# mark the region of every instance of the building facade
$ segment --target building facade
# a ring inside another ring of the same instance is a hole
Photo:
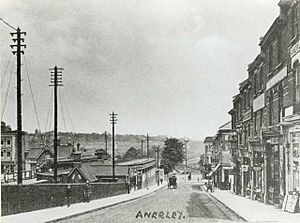
[[[235,142],[233,142],[231,159],[233,168],[234,182],[233,191],[237,194],[268,203],[281,206],[286,195],[294,192],[300,193],[300,94],[300,41],[299,37],[300,29],[300,0],[281,0],[279,3],[280,13],[266,33],[259,41],[260,52],[247,69],[247,78],[239,86],[239,93],[233,97],[233,106],[229,113],[232,119],[232,129],[235,133]]]

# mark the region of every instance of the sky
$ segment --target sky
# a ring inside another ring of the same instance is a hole
[[[228,112],[232,107],[232,97],[238,93],[238,84],[247,78],[247,67],[255,58],[259,52],[259,38],[264,35],[279,13],[278,0],[111,0],[107,1],[97,0],[45,0],[41,1],[31,0],[0,0],[0,17],[14,27],[20,27],[22,31],[26,31],[25,42],[28,48],[24,49],[25,54],[22,58],[22,78],[23,130],[33,132],[36,128],[46,132],[53,128],[53,88],[49,87],[50,77],[49,68],[56,66],[63,68],[63,87],[59,87],[59,131],[67,131],[91,133],[111,132],[109,114],[113,111],[118,114],[116,129],[117,134],[134,134],[165,135],[171,137],[187,137],[198,140],[203,140],[205,136],[216,134],[218,127],[230,120]],[[16,128],[16,75],[10,75],[11,69],[16,70],[9,44],[13,44],[9,33],[14,31],[0,21],[1,116],[3,120],[14,129]],[[33,97],[36,105],[37,115],[35,113]],[[30,88],[30,83],[33,94],[32,98]]]

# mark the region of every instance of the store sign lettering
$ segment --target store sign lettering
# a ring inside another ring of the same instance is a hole
[[[290,56],[292,57],[298,53],[300,49],[300,41],[299,41],[291,48],[290,52]]]

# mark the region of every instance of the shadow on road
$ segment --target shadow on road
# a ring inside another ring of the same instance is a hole
[[[230,220],[230,219],[213,201],[209,198],[207,194],[203,193],[196,192],[192,192],[190,196],[190,198],[188,202],[188,206],[186,208],[188,213],[188,217],[197,217],[206,218],[223,219]],[[192,189],[199,191],[202,191],[200,187],[200,185],[192,185]]]

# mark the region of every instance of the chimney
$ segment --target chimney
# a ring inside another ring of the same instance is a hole
[[[81,152],[78,152],[78,151],[74,153],[74,162],[81,162]]]

